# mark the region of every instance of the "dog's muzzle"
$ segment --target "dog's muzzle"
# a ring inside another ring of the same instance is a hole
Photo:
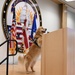
[[[44,33],[48,30],[46,29],[42,31]]]

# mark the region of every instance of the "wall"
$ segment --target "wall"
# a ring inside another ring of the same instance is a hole
[[[40,8],[41,13],[42,17],[43,27],[47,28],[48,31],[51,32],[59,29],[60,27],[60,19],[59,6],[51,1],[49,0],[36,0]],[[0,42],[1,44],[4,40],[5,42],[5,38],[3,33],[1,20],[2,8],[5,0],[0,0],[0,6],[1,4],[0,8],[0,12],[1,10],[0,15],[0,33],[1,31],[0,38]],[[6,45],[4,45],[4,46],[0,48],[0,62],[2,60],[5,55],[6,51]],[[13,57],[11,57],[12,59],[10,59],[10,63],[12,63],[13,60]],[[17,56],[15,60],[16,62],[17,60]]]
[[[60,17],[59,6],[53,2],[49,0],[36,0],[40,8],[42,16],[43,26],[46,27],[49,32],[56,30],[60,28]]]
[[[0,0],[0,44],[6,40],[4,35],[2,27],[2,22],[1,24],[2,20],[2,11],[3,5],[5,0]],[[0,48],[0,62],[5,56],[6,58],[6,44],[1,47]]]
[[[75,13],[72,12],[68,10],[67,13],[67,27],[70,28],[75,29]]]

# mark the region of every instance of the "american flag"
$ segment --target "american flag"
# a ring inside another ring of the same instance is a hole
[[[15,30],[16,36],[15,34],[16,38],[16,39],[18,43],[18,47],[20,47],[20,46],[23,42],[23,34],[22,25],[17,24],[16,27],[16,32]],[[7,25],[9,35],[10,39],[12,37],[12,33],[11,32],[12,26],[11,25]]]

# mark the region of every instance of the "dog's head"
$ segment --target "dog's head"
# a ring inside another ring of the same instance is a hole
[[[47,29],[42,27],[41,25],[37,30],[35,36],[36,38],[43,35],[46,31]]]
[[[37,30],[36,33],[41,34],[45,33],[47,29],[42,27],[41,25]]]

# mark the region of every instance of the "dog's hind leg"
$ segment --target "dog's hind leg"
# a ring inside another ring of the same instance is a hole
[[[31,65],[31,68],[32,72],[35,72],[33,68],[36,62],[37,61],[33,61]]]

